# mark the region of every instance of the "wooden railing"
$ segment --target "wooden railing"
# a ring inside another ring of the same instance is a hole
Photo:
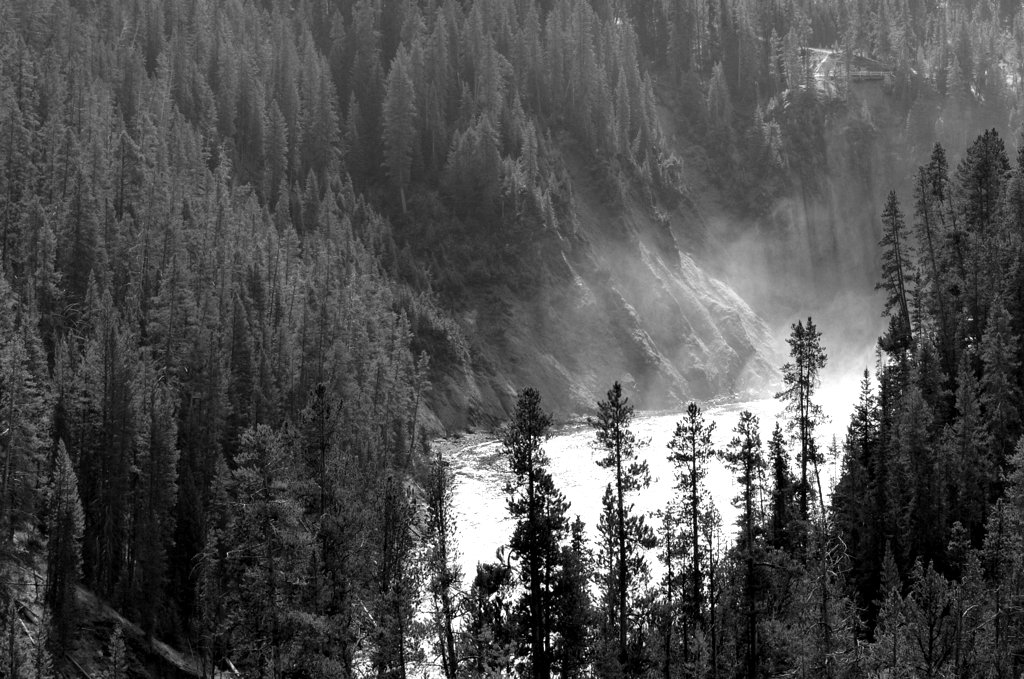
[[[850,80],[880,80],[892,76],[892,71],[854,71],[849,74]],[[832,73],[828,74],[820,73],[815,73],[816,78],[824,80],[840,80],[844,77],[841,73]]]
[[[850,78],[853,80],[883,79],[892,75],[891,71],[854,71],[850,73]]]

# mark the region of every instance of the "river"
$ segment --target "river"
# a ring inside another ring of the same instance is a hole
[[[460,559],[467,585],[471,582],[477,562],[494,560],[496,551],[507,543],[513,525],[507,516],[504,486],[509,476],[500,443],[496,438],[477,435],[445,442],[456,474],[455,503]],[[570,517],[580,516],[586,524],[588,535],[593,545],[604,488],[611,479],[610,471],[597,466],[598,452],[594,446],[594,431],[585,425],[560,429],[543,446],[550,460],[549,469],[557,486],[571,503]],[[672,492],[673,470],[667,456],[667,446],[681,413],[638,413],[631,428],[645,444],[638,453],[650,464],[652,487],[634,497],[636,510],[651,514],[664,507]],[[828,419],[817,431],[819,447],[824,452],[834,437],[842,443],[859,387],[860,372],[856,370],[839,375],[826,372],[815,400],[821,405]],[[714,405],[704,409],[705,420],[715,422],[713,442],[717,450],[724,448],[731,439],[741,411],[749,410],[759,418],[762,441],[766,447],[775,423],[782,413],[782,403],[767,395],[763,398]],[[721,516],[724,536],[732,536],[739,511],[731,505],[738,487],[722,462],[716,459],[711,467],[705,484]],[[837,475],[839,460],[828,459],[821,469],[821,482],[827,496]],[[656,528],[658,519],[648,518]],[[652,554],[649,560],[658,571]]]

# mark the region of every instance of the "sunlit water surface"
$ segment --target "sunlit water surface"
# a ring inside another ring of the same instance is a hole
[[[505,485],[510,476],[499,440],[477,440],[455,447],[452,459],[456,474],[455,504],[457,513],[460,559],[467,582],[471,581],[477,562],[493,561],[497,550],[506,544],[513,528],[507,513]],[[544,446],[555,483],[571,504],[570,517],[580,516],[586,524],[588,537],[593,545],[604,489],[611,479],[611,470],[601,469],[595,462],[602,456],[594,446],[594,431],[586,426],[563,430],[550,438]],[[647,443],[638,452],[649,463],[652,479],[651,488],[633,496],[636,511],[652,514],[665,507],[673,492],[673,468],[668,459],[667,446],[681,413],[666,414],[637,414],[632,427],[638,439]],[[835,437],[841,446],[858,391],[859,373],[853,372],[837,377],[825,375],[816,399],[829,419],[817,432],[819,446],[824,452]],[[783,407],[775,398],[767,398],[717,405],[703,409],[706,420],[715,422],[713,441],[716,448],[723,449],[731,439],[741,411],[749,410],[759,418],[762,442],[766,447],[777,419],[781,419]],[[728,540],[733,533],[738,510],[731,505],[738,490],[731,474],[721,461],[714,460],[706,480],[706,486],[722,518],[724,540]],[[822,487],[827,496],[838,473],[839,460],[829,458],[820,469]],[[656,527],[660,524],[653,515],[647,521]]]

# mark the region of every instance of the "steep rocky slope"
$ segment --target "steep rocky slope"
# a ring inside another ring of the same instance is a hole
[[[512,407],[517,390],[535,385],[559,418],[588,411],[614,380],[620,380],[641,408],[671,408],[690,399],[704,399],[763,389],[770,382],[779,363],[768,324],[727,283],[709,273],[693,251],[681,246],[676,234],[698,238],[701,215],[681,210],[669,217],[644,209],[634,195],[621,206],[608,205],[582,161],[567,155],[573,188],[577,233],[558,241],[559,251],[547,255],[554,263],[545,284],[524,295],[503,286],[469,291],[457,320],[474,347],[472,365],[436,377],[432,401],[437,417],[450,426],[481,425],[499,418]]]

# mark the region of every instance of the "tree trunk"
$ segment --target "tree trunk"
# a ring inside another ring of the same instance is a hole
[[[619,612],[619,662],[624,666],[627,660],[627,566],[626,543],[626,531],[624,523],[624,497],[622,470],[622,450],[621,433],[617,432],[615,448],[616,462],[617,504],[618,524],[618,536],[619,558],[618,569],[619,573],[618,584]]]
[[[672,637],[674,622],[674,614],[673,605],[674,593],[672,548],[671,519],[666,524],[665,539],[667,574],[666,581],[666,615],[667,619],[665,641],[665,656],[663,672],[664,679],[672,679]]]

